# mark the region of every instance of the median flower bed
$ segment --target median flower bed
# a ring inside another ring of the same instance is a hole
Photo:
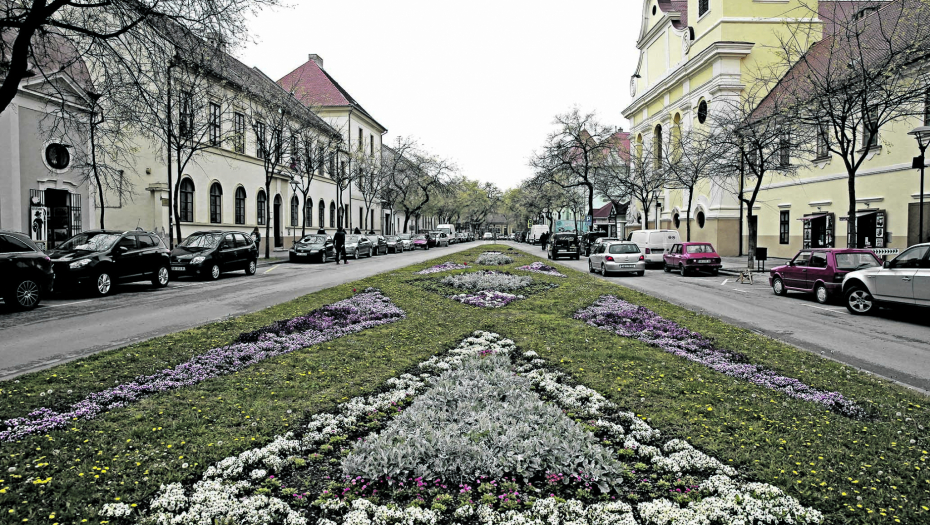
[[[260,329],[241,334],[233,344],[209,350],[178,365],[92,394],[62,410],[56,410],[45,407],[32,411],[24,417],[8,419],[2,422],[0,441],[15,441],[33,434],[41,433],[71,425],[78,420],[88,420],[108,411],[129,405],[153,394],[196,384],[209,379],[233,373],[270,358],[373,327],[403,319],[406,315],[378,290],[369,289],[348,299],[323,307],[306,315],[276,322]]]
[[[533,352],[519,352],[514,342],[492,333],[477,332],[450,351],[420,363],[415,372],[389,380],[381,393],[349,399],[334,413],[316,414],[300,431],[275,438],[271,443],[222,460],[206,469],[201,480],[188,487],[177,483],[162,486],[156,498],[135,508],[128,502],[107,504],[105,514],[115,520],[130,519],[160,525],[230,521],[237,523],[334,524],[540,523],[645,524],[688,523],[822,523],[823,516],[771,485],[744,481],[735,470],[679,439],[668,439],[633,413],[622,411],[594,390],[575,384],[563,373],[550,367]]]
[[[468,265],[456,263],[451,261],[447,261],[447,262],[432,266],[414,273],[418,275],[425,275],[442,272],[454,270],[466,269]]]
[[[521,276],[495,270],[481,270],[473,272],[458,273],[441,278],[429,278],[413,280],[408,283],[467,305],[485,308],[500,308],[520,299],[557,287],[554,283],[535,281],[530,276]]]
[[[483,252],[476,260],[476,264],[497,266],[500,265],[504,265],[513,263],[513,259],[511,257],[500,252]]]
[[[632,337],[673,354],[706,366],[718,372],[762,386],[802,400],[813,402],[850,417],[859,418],[866,416],[864,409],[838,392],[822,391],[805,384],[797,379],[780,375],[764,367],[750,363],[746,357],[736,352],[717,348],[712,341],[671,321],[665,319],[648,309],[611,296],[602,296],[594,304],[575,313],[574,317],[592,326],[611,331],[624,337]]]
[[[555,268],[538,261],[536,261],[528,265],[520,266],[515,269],[525,271],[558,277],[567,277]]]

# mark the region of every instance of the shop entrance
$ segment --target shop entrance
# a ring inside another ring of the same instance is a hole
[[[81,208],[80,195],[73,194],[66,190],[47,189],[42,192],[44,206],[48,208],[48,215],[47,236],[50,249],[62,243],[72,236],[82,231],[81,218]]]
[[[834,214],[830,213],[819,213],[805,216],[798,220],[804,221],[803,240],[803,249],[834,247]]]

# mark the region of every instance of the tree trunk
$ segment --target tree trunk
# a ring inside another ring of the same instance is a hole
[[[752,210],[752,206],[751,202],[748,206],[748,211],[747,215],[749,239],[748,240],[748,269],[752,269],[754,266],[754,259],[757,243],[757,230],[758,226],[756,221],[753,219],[754,215]]]
[[[101,183],[96,159],[95,136],[95,132],[96,124],[93,120],[94,116],[92,112],[90,126],[90,137],[91,161],[95,182],[97,187],[100,205],[100,222],[99,229],[105,229],[105,220],[104,189]]]
[[[271,216],[270,210],[273,205],[273,201],[270,197],[270,179],[266,177],[265,190],[266,199],[265,222],[265,258],[270,259],[270,251],[271,241],[270,234],[271,222],[270,224]]]
[[[847,248],[857,248],[858,240],[857,236],[856,203],[856,177],[855,173],[848,173],[848,194],[849,202],[847,224]],[[834,232],[834,245],[836,245],[835,236]]]
[[[693,185],[689,190],[687,206],[686,213],[686,217],[687,225],[686,224],[687,235],[686,233],[687,242],[691,242],[691,231],[690,216],[693,198]]]
[[[180,224],[179,203],[178,201],[180,184],[183,171],[180,158],[181,154],[180,149],[177,152],[177,162],[176,166],[177,170],[177,177],[173,184],[173,188],[169,188],[173,195],[173,208],[172,212],[174,219],[175,227],[178,243],[182,242],[181,228]]]

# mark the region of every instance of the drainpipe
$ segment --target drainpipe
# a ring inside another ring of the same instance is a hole
[[[348,169],[347,174],[350,178],[348,187],[349,193],[349,200],[348,211],[346,219],[348,226],[348,231],[353,231],[352,226],[352,187],[351,168],[352,141],[351,118],[353,109],[350,109],[348,119],[347,131],[349,144],[347,157]]]

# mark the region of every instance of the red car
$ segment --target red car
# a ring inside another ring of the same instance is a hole
[[[813,293],[820,304],[828,303],[835,296],[842,296],[842,282],[845,275],[852,271],[881,266],[882,262],[871,250],[865,249],[833,248],[803,249],[786,265],[776,267],[770,270],[769,282],[776,295],[786,295],[789,290]]]
[[[708,271],[717,276],[722,265],[720,256],[716,252],[712,244],[704,242],[684,242],[686,243],[675,244],[663,256],[665,273],[674,270],[679,270],[682,276],[699,271]]]
[[[413,237],[413,246],[414,250],[422,248],[429,250],[430,246],[429,236],[425,234],[418,234]]]

